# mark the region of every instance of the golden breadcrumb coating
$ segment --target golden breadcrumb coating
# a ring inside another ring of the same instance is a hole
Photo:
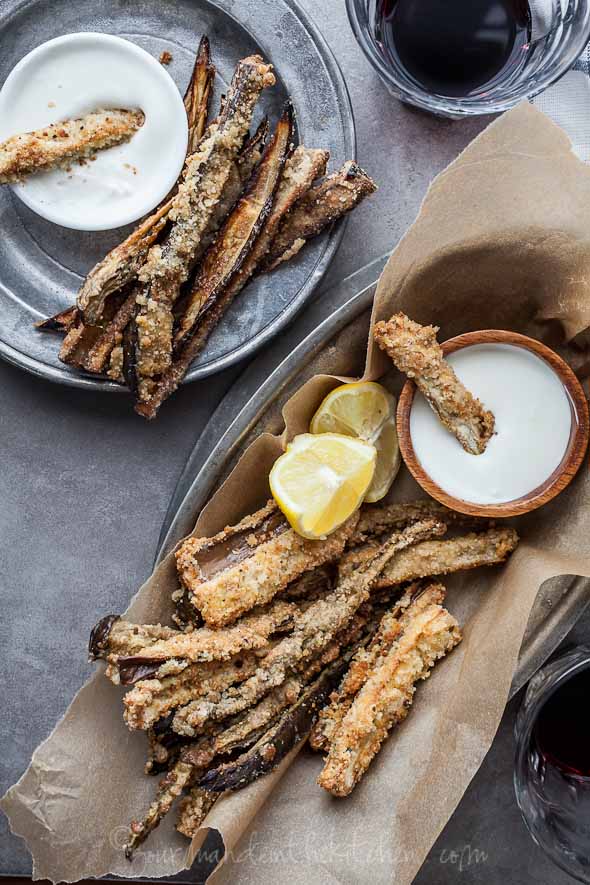
[[[466,451],[475,455],[482,454],[494,430],[494,415],[484,408],[480,401],[467,390],[457,377],[451,366],[444,359],[442,350],[436,338],[438,327],[420,325],[399,312],[388,321],[377,323],[374,329],[374,337],[379,347],[389,355],[398,369],[414,381],[445,427],[454,435]]]
[[[386,653],[378,659],[332,737],[325,765],[317,781],[328,792],[340,797],[348,795],[364,774],[391,728],[406,717],[412,702],[417,681],[428,677],[435,662],[449,652],[461,640],[461,632],[456,619],[437,602],[430,599],[444,599],[444,587],[433,585],[408,607],[400,619],[401,634]]]
[[[267,602],[303,573],[323,564],[338,559],[355,528],[359,513],[354,513],[344,525],[326,539],[315,541],[304,539],[289,527],[278,532],[279,525],[271,529],[262,541],[252,534],[252,551],[250,555],[232,564],[230,555],[228,568],[223,568],[208,580],[203,581],[199,558],[202,539],[189,538],[176,553],[178,573],[182,582],[192,593],[191,600],[209,626],[217,628],[227,625],[255,606]]]
[[[13,136],[0,144],[0,184],[17,182],[33,173],[67,165],[72,162],[88,159],[100,150],[114,146],[130,139],[144,122],[144,114],[138,110],[113,109],[94,112],[79,118],[56,123],[35,131]]]

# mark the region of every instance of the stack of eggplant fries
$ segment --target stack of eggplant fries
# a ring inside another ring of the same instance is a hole
[[[251,136],[249,132],[260,94],[276,82],[271,66],[255,55],[242,59],[237,66],[227,95],[223,97],[217,117],[207,124],[215,68],[211,61],[208,38],[201,39],[193,73],[184,98],[189,127],[188,156],[175,188],[154,212],[90,271],[79,290],[76,305],[36,325],[40,330],[66,333],[58,356],[65,364],[127,385],[133,396],[137,413],[151,420],[162,404],[176,389],[233,300],[254,276],[270,271],[294,257],[306,243],[376,190],[374,182],[351,160],[334,173],[326,176],[329,151],[294,144],[293,107],[288,103],[273,131],[265,118]]]
[[[105,660],[107,679],[129,688],[123,699],[125,722],[130,729],[144,731],[148,740],[147,774],[166,773],[144,818],[131,823],[125,852],[129,858],[179,799],[177,830],[194,837],[214,803],[227,791],[239,790],[270,771],[309,737],[311,747],[327,755],[317,782],[333,796],[347,796],[363,776],[390,730],[408,715],[417,683],[462,639],[458,622],[443,606],[446,590],[434,576],[503,563],[519,542],[515,530],[482,520],[464,517],[431,500],[397,504],[366,505],[324,541],[304,540],[291,528],[273,501],[212,537],[188,537],[175,553],[179,585],[172,595],[174,626],[132,624],[115,615],[106,616],[92,629],[90,658]]]

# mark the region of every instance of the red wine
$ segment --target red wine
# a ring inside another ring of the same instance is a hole
[[[476,92],[480,93],[500,78],[505,79],[516,69],[527,51],[530,38],[530,10],[526,0],[377,0],[377,35],[385,52],[393,64],[401,67],[415,84],[433,94],[456,98],[466,97]]]
[[[590,668],[586,668],[568,680],[551,695],[541,709],[534,727],[533,741],[541,759],[564,774],[569,774],[590,777],[590,712],[588,702],[590,695]]]

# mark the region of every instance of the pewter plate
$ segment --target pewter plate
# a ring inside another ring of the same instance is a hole
[[[116,34],[136,43],[157,57],[167,49],[174,59],[168,70],[183,93],[187,83],[201,33],[209,34],[217,73],[212,109],[228,86],[237,59],[258,52],[274,63],[278,83],[261,100],[260,111],[275,120],[288,95],[295,106],[299,141],[331,150],[330,170],[356,155],[352,110],[342,75],[323,38],[294,0],[257,0],[253,3],[222,0],[78,0],[5,0],[0,4],[0,84],[22,56],[46,40],[69,32],[96,31]],[[125,388],[75,371],[58,361],[60,337],[35,331],[33,323],[72,304],[84,274],[133,228],[97,233],[73,231],[56,226],[35,215],[6,187],[0,190],[0,356],[26,370],[62,384],[119,392]],[[296,259],[275,272],[252,282],[232,306],[185,378],[185,382],[203,378],[251,355],[277,334],[310,297],[334,255],[343,233],[342,223],[310,244]]]
[[[388,256],[383,256],[325,292],[306,313],[304,321],[310,332],[294,350],[287,342],[279,342],[261,358],[255,360],[224,398],[197,442],[177,485],[162,528],[156,558],[156,564],[192,529],[200,511],[234,466],[242,452],[258,434],[264,431],[281,432],[283,426],[281,412],[283,404],[307,378],[321,371],[341,375],[358,375],[362,370],[372,302],[377,282]],[[580,577],[562,576],[546,581],[541,587],[530,615],[509,697],[517,693],[560,644],[590,603],[590,580]],[[268,365],[278,366],[270,375],[265,372]],[[321,321],[330,305],[334,311]]]

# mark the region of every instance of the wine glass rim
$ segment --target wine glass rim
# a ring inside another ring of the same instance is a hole
[[[458,98],[439,96],[422,91],[418,85],[414,91],[403,85],[393,73],[378,51],[369,32],[368,24],[362,21],[359,13],[361,5],[366,12],[366,0],[346,0],[346,7],[350,25],[359,46],[373,67],[398,98],[424,110],[432,113],[456,117],[500,113],[509,110],[522,102],[533,98],[558,81],[572,66],[590,41],[590,3],[585,10],[585,27],[581,28],[568,42],[567,49],[555,67],[536,79],[534,85],[530,84],[515,95],[495,101],[487,98]],[[568,7],[575,1],[569,0]]]

